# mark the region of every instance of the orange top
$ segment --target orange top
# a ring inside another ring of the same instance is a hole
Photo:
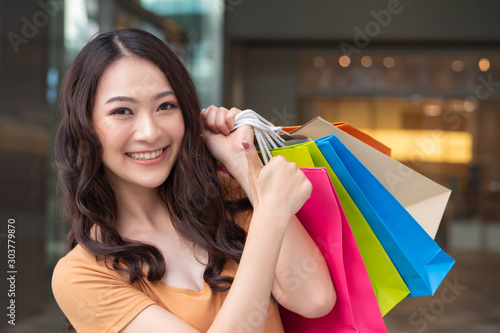
[[[102,260],[97,261],[95,256],[91,254],[78,244],[64,257],[60,259],[54,270],[52,281],[52,287],[55,299],[62,310],[77,331],[82,333],[89,332],[118,332],[126,326],[132,319],[148,306],[156,304],[169,311],[201,332],[206,332],[210,327],[225,299],[228,292],[215,292],[205,282],[201,291],[197,291],[169,286],[159,281],[151,282],[144,279],[131,285],[126,275],[109,269]],[[284,333],[277,304],[271,300],[268,308],[259,309],[249,314],[247,321],[241,320],[241,332],[251,331],[252,325],[267,318],[265,333]],[[235,277],[238,265],[235,261],[228,261],[221,274]],[[236,220],[247,231],[251,217],[251,213],[245,213]]]

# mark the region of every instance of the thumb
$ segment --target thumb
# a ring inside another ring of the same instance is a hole
[[[263,165],[257,153],[256,146],[255,148],[254,144],[243,140],[242,145],[244,147],[247,160],[248,164],[248,170],[249,174],[253,179],[257,178],[263,166]]]

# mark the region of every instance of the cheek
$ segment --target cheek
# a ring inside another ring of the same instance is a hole
[[[170,133],[172,133],[172,136],[177,140],[182,140],[184,136],[185,132],[185,125],[184,120],[181,113],[181,115],[175,120],[177,121],[170,123]]]
[[[123,144],[126,138],[125,129],[112,123],[113,122],[103,121],[96,127],[96,132],[103,148],[103,154],[105,155],[109,154],[112,150],[119,149]]]
[[[185,134],[185,125],[183,121],[182,121],[180,125],[179,125],[177,130],[178,132],[177,134],[179,138],[180,139],[182,140]]]

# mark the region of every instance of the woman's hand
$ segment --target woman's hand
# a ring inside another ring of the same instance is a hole
[[[212,105],[204,110],[201,115],[204,125],[204,129],[203,136],[208,147],[214,158],[222,162],[231,174],[238,180],[240,175],[246,175],[247,171],[247,163],[244,150],[241,143],[244,141],[249,142],[253,142],[253,129],[249,126],[243,126],[232,132],[231,131],[234,127],[234,117],[242,111],[236,108],[227,109],[223,107],[217,107]],[[245,184],[240,184],[244,187]]]
[[[255,147],[252,143],[244,142],[242,144],[245,150],[248,166],[248,184],[254,210],[262,209],[278,220],[282,220],[287,223],[303,205],[310,196],[312,191],[312,184],[305,175],[298,167],[296,163],[289,162],[282,156],[275,156],[263,167]]]

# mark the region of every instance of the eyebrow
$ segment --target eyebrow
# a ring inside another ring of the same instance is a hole
[[[106,101],[105,104],[111,103],[117,101],[126,102],[130,102],[137,103],[137,100],[132,97],[124,96],[115,96]],[[174,91],[170,90],[166,91],[164,91],[157,94],[153,97],[156,100],[166,96],[173,95],[175,95]]]

